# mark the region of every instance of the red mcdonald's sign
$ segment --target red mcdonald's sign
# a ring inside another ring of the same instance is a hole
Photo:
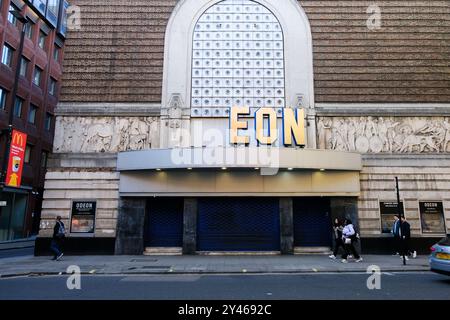
[[[7,173],[5,182],[7,186],[19,188],[21,185],[22,172],[23,168],[25,152],[27,140],[27,134],[21,132],[13,129],[8,164]]]

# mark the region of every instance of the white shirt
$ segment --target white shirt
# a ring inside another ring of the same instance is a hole
[[[354,225],[350,224],[346,226],[345,226],[343,230],[343,237],[345,238],[349,238],[354,235],[355,235],[355,231],[353,226]]]

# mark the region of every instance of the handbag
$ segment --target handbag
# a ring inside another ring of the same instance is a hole
[[[57,238],[61,239],[65,237],[65,230],[64,226],[60,223],[59,222],[59,226],[58,233],[56,235]]]

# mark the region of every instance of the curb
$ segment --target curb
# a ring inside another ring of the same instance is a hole
[[[93,276],[97,275],[104,276],[119,276],[121,275],[126,276],[135,275],[133,276],[142,275],[199,275],[259,275],[264,274],[269,275],[274,274],[278,275],[289,274],[313,274],[336,273],[344,274],[367,273],[367,270],[316,270],[318,271],[310,270],[299,270],[279,271],[275,270],[269,271],[201,271],[197,270],[189,271],[174,271],[166,270],[168,271],[147,272],[149,271],[137,272],[119,272],[115,273],[111,272],[81,272],[81,275],[88,276]],[[71,275],[70,273],[62,272],[26,272],[22,273],[0,274],[0,279],[5,279],[19,277],[31,277],[54,276],[64,276]],[[419,272],[431,272],[429,268],[414,268],[409,270],[399,269],[387,269],[382,271],[382,273],[390,273],[394,272],[396,273]]]

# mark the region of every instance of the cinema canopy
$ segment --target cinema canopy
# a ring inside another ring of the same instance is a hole
[[[373,24],[365,1],[335,2],[280,0],[229,0],[131,1],[125,7],[118,1],[110,1],[108,6],[86,5],[90,13],[82,30],[67,41],[65,88],[58,109],[54,152],[47,175],[43,217],[36,251],[44,252],[49,241],[54,216],[61,215],[70,229],[67,245],[75,251],[90,253],[140,254],[185,254],[230,253],[287,254],[329,251],[332,244],[332,222],[335,218],[352,220],[361,233],[363,252],[390,251],[390,229],[394,214],[398,212],[394,180],[399,176],[402,206],[412,228],[414,245],[420,250],[446,233],[450,217],[449,169],[450,127],[450,93],[440,68],[448,62],[448,55],[432,51],[441,44],[442,29],[432,26],[419,30],[412,21],[420,18],[420,10],[405,18],[409,6],[382,2],[387,16],[380,31]],[[418,7],[425,6],[439,19],[445,20],[440,1],[417,1]],[[112,32],[100,27],[98,16],[113,12]],[[134,12],[141,12],[145,18],[136,21]],[[424,36],[419,44],[410,39]]]

